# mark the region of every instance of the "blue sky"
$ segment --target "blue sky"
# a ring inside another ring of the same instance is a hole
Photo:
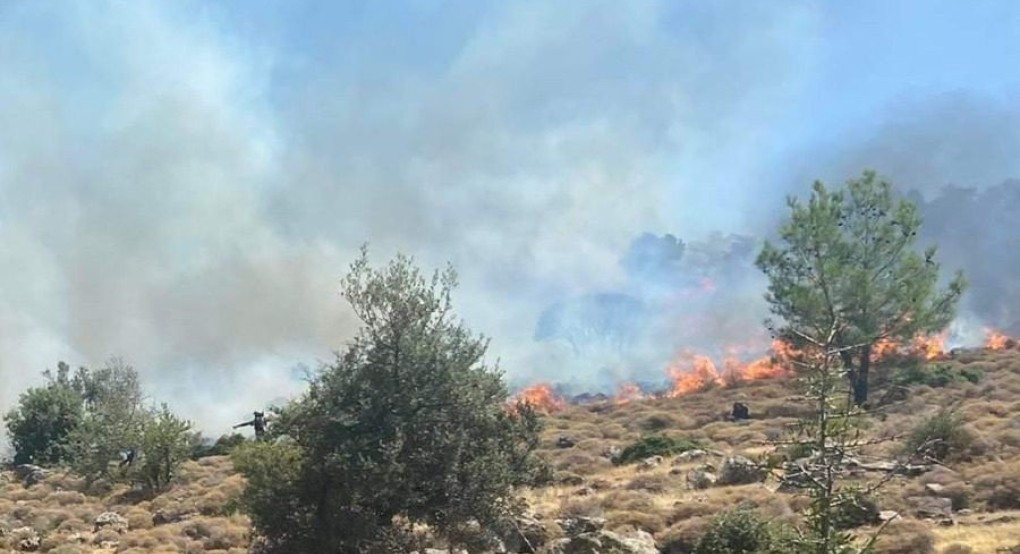
[[[573,295],[628,287],[619,259],[632,239],[646,231],[698,240],[713,232],[767,233],[780,215],[784,194],[804,191],[813,178],[842,181],[872,166],[902,186],[933,194],[946,183],[985,187],[1019,175],[1020,6],[1012,2],[593,2],[334,2],[226,2],[4,2],[0,10],[0,264],[0,304],[0,377],[19,383],[60,359],[91,365],[118,354],[135,363],[166,392],[216,426],[289,389],[289,367],[328,358],[356,328],[336,294],[336,282],[362,242],[369,241],[376,261],[403,250],[432,268],[451,260],[461,273],[460,310],[471,325],[493,337],[493,351],[510,375],[534,378],[570,362],[530,340],[537,316],[548,303]],[[211,411],[198,389],[245,391]],[[746,297],[760,302],[760,291],[749,284]],[[4,388],[0,409],[15,397]]]

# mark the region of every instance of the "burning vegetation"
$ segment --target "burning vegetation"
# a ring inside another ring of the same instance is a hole
[[[793,362],[798,356],[797,349],[784,340],[777,339],[772,342],[768,355],[746,361],[748,347],[731,347],[718,365],[710,356],[683,349],[666,368],[668,384],[664,391],[647,392],[635,383],[621,383],[613,396],[584,394],[574,401],[600,401],[620,405],[651,398],[675,398],[718,387],[729,388],[744,382],[791,376],[794,372]],[[873,345],[872,354],[874,362],[881,362],[896,357],[912,357],[930,361],[946,358],[949,354],[946,346],[948,331],[929,336],[918,336],[906,343],[884,338]],[[511,405],[521,402],[529,404],[538,413],[548,415],[565,409],[572,401],[557,394],[552,383],[539,383],[522,389],[509,400]],[[1016,349],[1018,341],[1001,332],[986,327],[986,337],[983,347],[988,350]]]

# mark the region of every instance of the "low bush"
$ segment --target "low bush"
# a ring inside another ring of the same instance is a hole
[[[922,385],[934,388],[941,388],[956,383],[965,383],[977,384],[983,379],[984,373],[979,369],[956,365],[944,364],[937,364],[933,366],[928,366],[922,363],[909,363],[902,367],[896,372],[891,380],[894,385],[905,386]]]
[[[948,408],[942,408],[934,415],[923,420],[908,435],[904,448],[906,454],[917,453],[941,462],[946,461],[953,457],[963,457],[974,440],[974,435],[965,428],[963,418],[952,409]]]
[[[612,462],[617,465],[632,463],[657,455],[666,456],[678,454],[686,451],[704,448],[701,444],[696,441],[685,438],[654,434],[646,435],[624,448],[619,455]]]
[[[693,554],[767,554],[785,552],[778,535],[778,529],[751,510],[737,509],[716,516],[693,550]]]

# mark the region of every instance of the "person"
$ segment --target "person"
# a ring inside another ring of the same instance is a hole
[[[123,459],[119,462],[119,467],[131,466],[135,460],[136,454],[136,449],[130,448],[122,453]]]
[[[252,420],[235,425],[233,428],[236,429],[247,426],[253,426],[255,431],[256,438],[259,439],[263,438],[266,428],[266,422],[264,412],[254,411],[254,417]]]

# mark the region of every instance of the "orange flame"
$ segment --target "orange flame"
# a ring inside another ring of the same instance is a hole
[[[546,383],[540,383],[526,388],[520,391],[511,401],[512,403],[521,402],[529,404],[536,412],[544,414],[549,414],[563,409],[566,405],[566,401],[558,396],[554,393],[550,384]]]
[[[1009,337],[1002,333],[993,329],[987,328],[985,330],[986,336],[985,347],[992,350],[1004,350],[1008,348],[1011,340]]]
[[[644,398],[645,396],[637,385],[630,383],[626,383],[619,386],[616,394],[613,398],[614,404],[620,405],[628,403],[634,400],[639,400]]]
[[[887,356],[898,352],[901,348],[901,344],[889,338],[882,338],[873,345],[871,351],[871,356],[874,361],[878,361]]]
[[[941,358],[945,355],[945,341],[948,335],[947,331],[937,335],[929,336],[918,336],[914,338],[912,344],[914,352],[926,360],[933,360]]]
[[[743,381],[780,377],[790,373],[788,362],[795,353],[791,345],[780,340],[775,340],[772,345],[772,355],[760,358],[747,363],[734,356],[727,356],[723,361],[723,373],[720,373],[712,359],[706,356],[684,352],[666,369],[673,382],[673,388],[665,395],[669,397],[681,396],[706,389],[712,386],[727,386]]]

